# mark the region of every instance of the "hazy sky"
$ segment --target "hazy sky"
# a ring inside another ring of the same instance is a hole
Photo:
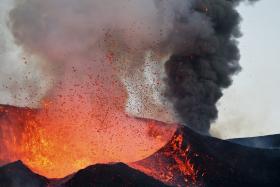
[[[243,69],[242,72],[235,77],[233,86],[226,90],[224,96],[219,103],[219,119],[213,127],[213,131],[215,135],[225,138],[245,136],[252,136],[277,133],[280,133],[280,126],[279,122],[280,110],[280,64],[279,60],[280,48],[280,41],[278,37],[280,33],[280,13],[279,9],[280,5],[280,0],[261,0],[253,6],[240,5],[239,11],[242,14],[243,20],[241,27],[244,36],[240,40],[241,59],[240,63]]]

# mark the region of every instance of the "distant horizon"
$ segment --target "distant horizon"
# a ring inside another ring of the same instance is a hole
[[[233,84],[230,88],[224,90],[224,97],[218,102],[219,114],[219,118],[212,127],[212,131],[213,135],[223,138],[234,138],[252,136],[257,136],[273,134],[280,134],[279,113],[280,100],[278,98],[280,94],[280,90],[279,86],[280,80],[280,64],[279,59],[280,45],[278,37],[280,30],[280,13],[278,9],[280,6],[280,1],[276,0],[265,1],[261,0],[251,6],[246,5],[246,3],[242,3],[238,9],[242,16],[241,29],[243,35],[239,40],[239,46],[241,54],[240,64],[243,70],[234,77]]]

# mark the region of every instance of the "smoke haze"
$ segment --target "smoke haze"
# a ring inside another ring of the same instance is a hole
[[[211,124],[217,117],[216,103],[222,95],[221,89],[228,87],[231,83],[231,76],[240,70],[239,62],[239,53],[236,39],[240,36],[239,27],[240,17],[235,9],[240,1],[234,0],[218,0],[213,1],[199,0],[177,0],[172,2],[165,0],[133,0],[129,1],[93,0],[51,0],[47,1],[29,0],[21,1],[17,0],[14,6],[10,5],[6,12],[12,7],[7,20],[10,29],[16,43],[15,47],[22,53],[32,57],[27,63],[30,67],[23,65],[26,70],[30,71],[35,67],[37,76],[33,76],[26,82],[20,83],[21,87],[29,88],[27,84],[33,84],[27,93],[33,93],[37,90],[44,90],[38,93],[37,106],[40,105],[40,98],[56,100],[59,106],[64,105],[67,110],[73,109],[80,115],[81,107],[90,112],[92,103],[97,103],[98,107],[108,105],[122,108],[123,102],[126,102],[125,111],[135,116],[152,118],[168,122],[178,121],[202,133],[208,133]],[[37,105],[32,102],[22,102],[11,100],[18,105]],[[98,84],[103,86],[92,85],[92,80],[97,80]],[[5,92],[14,93],[12,89],[6,87]],[[10,70],[13,76],[19,73]],[[71,100],[71,106],[66,106]],[[89,115],[85,113],[81,115]]]

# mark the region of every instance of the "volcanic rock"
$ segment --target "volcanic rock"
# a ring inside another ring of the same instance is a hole
[[[242,145],[250,147],[262,148],[273,149],[280,149],[280,135],[276,135],[271,135],[263,136],[248,138],[244,138],[230,139],[229,141]]]
[[[192,186],[222,187],[251,186],[280,186],[280,149],[276,148],[269,148],[269,149],[244,146],[236,143],[199,134],[186,127],[183,127],[178,130],[171,141],[163,148],[155,154],[144,160],[134,163],[136,168],[143,168],[143,171],[154,171],[153,167],[157,169],[156,173],[161,173],[161,176],[158,175],[153,172],[146,172],[155,177],[162,180],[171,185]],[[160,177],[168,171],[173,173],[168,180]],[[279,135],[270,136],[270,140],[277,142]],[[186,173],[187,169],[182,166],[189,166],[194,167]],[[254,139],[247,138],[247,141],[253,141]]]
[[[11,163],[0,167],[0,187],[43,187],[47,186],[48,182],[48,179],[39,175],[34,173],[28,168],[20,161],[16,161],[18,162]]]
[[[65,187],[103,187],[112,187],[110,186],[119,187],[124,187],[122,186],[129,187],[168,187],[164,184],[162,182],[158,181],[151,177],[146,175],[143,173],[134,169],[133,169],[122,163],[118,163],[116,164],[99,164],[92,166],[90,166],[76,173],[70,180],[66,182]]]

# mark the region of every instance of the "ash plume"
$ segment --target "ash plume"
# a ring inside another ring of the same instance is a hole
[[[161,81],[163,66],[160,59],[169,55],[168,45],[163,47],[162,43],[167,40],[174,27],[175,12],[181,13],[189,8],[189,2],[178,1],[174,3],[167,1],[134,0],[130,1],[124,0],[119,1],[105,0],[56,0],[44,1],[30,0],[22,1],[18,0],[9,14],[9,25],[17,44],[23,48],[26,53],[35,54],[46,62],[43,66],[53,70],[49,74],[58,83],[62,83],[62,89],[57,89],[56,86],[50,89],[46,97],[54,97],[61,94],[65,100],[75,100],[81,95],[86,106],[80,106],[91,110],[89,105],[93,101],[112,106],[119,105],[119,99],[123,102],[123,98],[113,99],[113,96],[120,95],[125,98],[125,94],[116,93],[123,86],[116,86],[112,88],[111,82],[121,82],[125,87],[128,97],[126,105],[126,111],[135,116],[142,117],[149,114],[149,118],[157,118],[154,116],[167,116],[162,121],[172,121],[172,115],[166,114],[169,109],[164,103],[159,90],[155,85]],[[91,86],[92,81],[88,77],[98,81],[103,88],[100,94],[96,85]],[[74,90],[71,97],[64,90]],[[101,101],[95,101],[98,96],[102,95]],[[72,85],[82,85],[77,89]]]
[[[231,76],[240,71],[239,61],[240,57],[236,39],[241,36],[239,25],[241,19],[239,14],[235,8],[242,1],[234,0],[194,0],[191,10],[193,15],[200,15],[205,23],[193,22],[200,29],[206,23],[207,26],[200,30],[194,30],[195,26],[187,33],[183,26],[188,24],[195,16],[189,17],[181,15],[177,20],[181,26],[179,31],[179,36],[175,34],[173,36],[178,37],[183,42],[178,45],[183,51],[176,51],[167,62],[165,66],[168,75],[166,81],[168,85],[167,95],[173,102],[175,108],[181,119],[185,124],[202,133],[208,134],[210,128],[210,124],[217,118],[218,112],[216,106],[217,101],[222,97],[222,89],[226,88],[232,84]],[[192,36],[188,38],[190,32]],[[251,0],[250,3],[256,2]]]
[[[152,118],[170,122],[175,120],[183,123],[202,133],[208,133],[211,122],[217,118],[217,113],[216,103],[222,95],[222,89],[228,87],[231,83],[231,76],[240,71],[239,58],[239,53],[236,39],[241,36],[239,29],[240,16],[235,8],[242,0],[176,0],[172,1],[164,0],[122,0],[118,1],[106,0],[50,0],[46,1],[30,0],[16,0],[14,8],[9,12],[9,24],[17,45],[21,46],[26,53],[38,55],[46,63],[40,65],[50,71],[49,73],[63,89],[54,87],[47,92],[47,97],[61,98],[60,96],[68,97],[67,101],[76,103],[72,109],[80,113],[80,102],[74,98],[82,98],[83,107],[91,111],[90,103],[97,98],[98,89],[94,86],[90,86],[87,75],[93,75],[94,79],[101,79],[103,100],[101,105],[121,105],[115,102],[126,102],[126,111],[135,116]],[[125,87],[128,97],[126,101],[117,97],[126,97],[117,90]],[[122,85],[112,87],[111,82],[120,81]],[[74,90],[70,94],[64,90]],[[82,85],[77,89],[74,85]],[[250,4],[256,0],[249,0]],[[169,115],[165,112],[170,110]]]

